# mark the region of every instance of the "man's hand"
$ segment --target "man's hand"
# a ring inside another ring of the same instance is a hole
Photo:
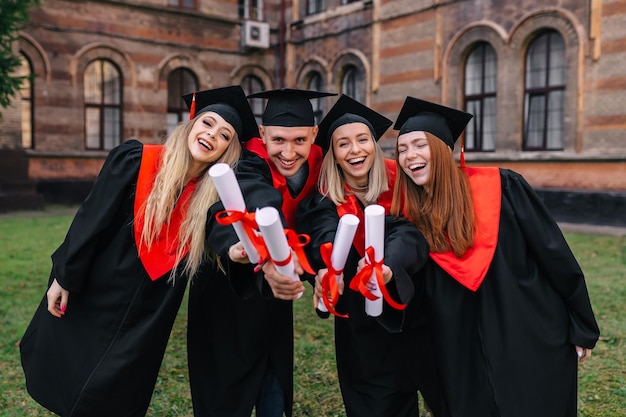
[[[274,297],[285,300],[293,300],[299,298],[305,290],[305,288],[301,280],[295,281],[290,278],[279,273],[276,269],[273,263],[271,261],[263,263],[262,268],[265,279],[272,290]]]

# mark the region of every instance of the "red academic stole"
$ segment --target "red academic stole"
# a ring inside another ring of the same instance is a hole
[[[452,251],[440,253],[430,253],[431,258],[444,270],[462,285],[475,292],[480,286],[484,279],[493,259],[498,240],[502,193],[500,172],[497,167],[464,167],[463,169],[469,177],[476,219],[474,246],[468,250],[458,259]]]
[[[365,254],[364,217],[364,211],[356,197],[351,193],[345,195],[345,202],[337,206],[337,211],[340,218],[345,214],[352,214],[358,217],[360,221],[352,244],[362,258]],[[379,196],[377,203],[385,208],[385,215],[389,215],[392,201],[394,183],[396,175],[396,165],[394,160],[386,159],[384,160],[387,173],[389,190]],[[348,190],[347,185],[345,190]]]
[[[186,216],[186,212],[190,201],[190,197],[196,188],[196,179],[192,180],[185,186],[171,215],[170,222],[162,227],[155,242],[152,243],[150,250],[141,242],[141,234],[144,226],[145,204],[152,189],[157,172],[161,162],[162,145],[143,144],[142,158],[137,181],[134,208],[134,233],[140,259],[145,269],[152,280],[156,280],[167,273],[175,266],[177,248],[179,243],[178,234],[179,229]],[[182,257],[186,255],[189,248],[185,247]]]
[[[287,185],[286,178],[278,171],[273,163],[270,159],[264,144],[260,138],[253,138],[245,143],[244,147],[265,160],[271,172],[274,187],[280,191],[283,200],[281,209],[288,227],[295,230],[296,222],[295,220],[297,207],[302,200],[311,194],[316,190],[323,156],[321,148],[317,145],[313,144],[307,162],[309,165],[309,175],[304,186],[300,192],[296,197],[292,197]]]

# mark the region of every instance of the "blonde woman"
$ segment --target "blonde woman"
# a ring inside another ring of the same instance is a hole
[[[387,294],[382,315],[376,318],[365,315],[365,295],[352,289],[361,260],[365,257],[364,209],[373,203],[383,206],[389,215],[395,170],[394,161],[385,159],[377,141],[392,123],[388,119],[345,95],[340,98],[320,124],[320,131],[316,141],[325,151],[319,182],[320,193],[304,201],[300,206],[298,214],[298,232],[310,234],[311,239],[308,252],[310,262],[318,272],[315,278],[315,306],[323,294],[321,282],[328,269],[320,254],[320,247],[328,242],[333,242],[340,217],[345,214],[355,215],[361,220],[339,284],[341,294],[331,311],[335,314],[335,341],[338,376],[347,417],[418,416],[417,391],[426,387],[420,382],[425,372],[419,361],[426,359],[422,347],[428,342],[421,336],[424,328],[420,326],[407,326],[400,332],[404,324],[404,310],[396,304],[407,303],[413,299],[416,288],[411,277],[426,260],[428,248],[424,239],[408,221],[387,216],[383,272]],[[437,408],[436,391],[427,390],[429,401]],[[407,309],[412,312],[419,304],[411,303]]]
[[[258,134],[254,116],[239,85],[196,93],[185,98],[192,109],[191,120],[181,123],[163,145],[145,145],[135,140],[127,141],[111,151],[89,195],[79,209],[62,244],[53,254],[49,288],[23,338],[20,347],[27,388],[36,401],[61,416],[84,417],[112,416],[144,416],[148,407],[166,345],[189,278],[196,274],[203,262],[207,208],[219,198],[207,171],[213,163],[222,162],[234,165],[241,153],[240,142]]]

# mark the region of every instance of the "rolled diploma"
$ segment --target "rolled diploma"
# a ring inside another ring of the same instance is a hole
[[[383,207],[379,205],[371,205],[366,207],[364,211],[365,217],[365,248],[372,246],[374,248],[375,260],[370,260],[373,264],[373,261],[380,262],[384,257],[384,238],[385,216],[385,211]],[[373,300],[366,299],[365,309],[368,316],[376,317],[382,314],[383,302],[382,293],[376,281],[375,271],[374,270],[370,281],[376,285],[376,289],[370,292],[380,298]]]
[[[333,247],[331,255],[331,261],[332,267],[336,270],[342,270],[344,267],[353,242],[354,237],[359,223],[359,219],[357,216],[350,214],[345,214],[340,218],[333,244]],[[324,303],[321,299],[318,302],[318,309],[321,311],[328,312]],[[337,281],[340,276],[336,276]]]
[[[276,262],[282,263],[288,259],[290,259],[288,263],[284,265],[275,265],[276,270],[283,275],[289,277],[295,281],[300,281],[300,278],[296,272],[294,262],[291,256],[291,249],[288,244],[278,210],[273,207],[265,207],[257,210],[255,217],[259,229],[267,247],[270,257]],[[298,299],[302,294],[300,292]]]
[[[230,166],[224,163],[216,163],[209,170],[209,174],[213,181],[222,202],[226,210],[245,212],[246,208],[244,199],[234,173]],[[256,264],[259,260],[259,255],[255,247],[247,234],[243,225],[239,221],[232,224],[235,231],[244,248],[251,263]]]

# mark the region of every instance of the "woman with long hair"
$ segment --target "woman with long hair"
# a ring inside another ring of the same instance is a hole
[[[424,329],[419,326],[404,326],[404,303],[408,303],[407,311],[414,313],[419,304],[412,301],[417,290],[411,277],[426,261],[427,246],[422,236],[406,219],[393,219],[389,214],[395,170],[393,161],[385,159],[377,141],[391,124],[387,118],[346,96],[342,95],[320,124],[320,130],[316,141],[325,151],[319,182],[320,194],[313,196],[301,204],[298,215],[298,232],[310,234],[311,240],[308,251],[310,262],[318,272],[315,278],[315,306],[325,296],[321,282],[328,270],[320,252],[322,245],[333,242],[340,217],[348,213],[361,218],[339,285],[341,294],[331,310],[335,315],[335,340],[338,375],[347,416],[369,417],[380,416],[418,416],[417,390],[425,388],[420,378],[428,364],[420,363],[428,353],[421,349],[428,342],[419,338]],[[366,207],[373,204],[384,206],[386,216],[384,264],[382,270],[385,284],[383,313],[376,318],[366,314],[366,294],[352,290],[357,274],[363,265],[366,250],[364,238],[364,212]],[[437,392],[426,389],[432,407],[439,412],[439,402],[435,398]],[[408,247],[416,249],[407,252]]]
[[[241,86],[232,86],[197,93],[185,97],[191,109],[191,120],[179,124],[164,145],[143,144],[136,140],[127,141],[110,152],[88,196],[79,209],[62,244],[53,254],[49,287],[22,339],[20,347],[27,389],[36,401],[63,417],[144,416],[147,410],[168,339],[184,293],[187,281],[199,272],[205,258],[205,228],[208,207],[219,199],[208,172],[209,167],[218,162],[234,165],[241,154],[241,142],[258,134],[256,123]]]
[[[454,144],[473,115],[408,96],[394,126],[399,132],[396,149],[397,176],[391,213],[403,214],[415,223],[427,240],[430,250],[429,260],[418,275],[426,282],[426,294],[434,335],[435,348],[451,415],[455,417],[493,416],[504,417],[521,416],[576,417],[577,364],[589,357],[599,335],[582,271],[555,221],[539,197],[521,175],[505,168],[464,166],[463,153],[460,167],[456,164],[453,152]]]

